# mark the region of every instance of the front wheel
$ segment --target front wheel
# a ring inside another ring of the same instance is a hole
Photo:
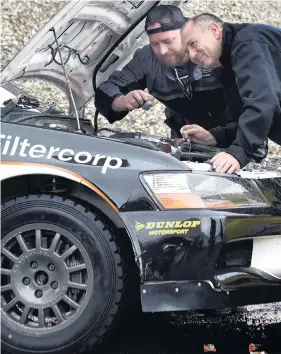
[[[81,353],[103,338],[112,324],[117,314],[122,298],[124,273],[122,260],[112,232],[101,218],[73,201],[55,196],[44,195],[38,196],[31,195],[12,200],[2,205],[1,284],[1,303],[2,341],[3,349],[10,353],[26,353],[30,354],[51,353]]]

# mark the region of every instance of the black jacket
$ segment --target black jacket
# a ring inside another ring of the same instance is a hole
[[[126,94],[133,90],[143,90],[147,88],[150,94],[160,101],[167,107],[165,123],[171,128],[174,136],[181,137],[180,128],[186,124],[198,124],[202,126],[206,129],[210,129],[220,125],[224,125],[232,120],[226,105],[226,102],[220,80],[221,69],[212,70],[204,69],[190,61],[182,67],[176,68],[170,68],[162,64],[154,54],[150,45],[147,45],[142,48],[137,50],[129,63],[123,67],[121,71],[117,70],[104,82],[98,87],[95,98],[95,104],[98,111],[112,123],[125,117],[129,111],[118,113],[114,112],[111,108],[112,103],[117,96],[121,94]],[[184,93],[183,88],[176,75],[176,70],[179,77],[188,76],[187,79],[191,77],[192,87],[192,97],[190,100]],[[230,134],[224,134],[218,146],[227,147],[231,144],[235,137],[237,123],[233,123],[234,129],[230,130]]]
[[[232,116],[238,123],[238,127],[236,139],[233,143],[227,150],[244,166],[248,163],[258,149],[263,149],[264,143],[268,138],[281,145],[281,29],[276,27],[259,24],[236,24],[224,23],[223,30],[223,48],[220,60],[223,67],[223,73],[222,80],[228,104],[232,112]],[[211,130],[212,134],[219,140],[224,139],[225,135],[232,134],[232,126],[215,128]]]

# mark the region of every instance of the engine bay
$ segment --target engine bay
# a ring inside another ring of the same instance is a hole
[[[53,101],[47,106],[44,105],[35,98],[27,94],[23,94],[20,90],[14,91],[14,86],[9,83],[9,92],[13,92],[1,105],[1,121],[16,124],[20,124],[48,129],[56,130],[93,136],[100,138],[120,141],[125,144],[131,145],[150,150],[158,151],[168,154],[181,161],[191,170],[209,172],[213,171],[210,160],[219,152],[225,151],[225,149],[199,144],[184,140],[183,138],[172,138],[155,135],[151,135],[133,131],[126,131],[119,128],[103,127],[97,129],[96,117],[91,120],[89,119],[79,118],[80,131],[77,127],[77,117],[68,115],[59,109]],[[244,168],[234,173],[242,178],[257,179],[280,178],[280,174],[276,171],[269,171],[262,169],[254,170],[250,164]]]
[[[121,141],[126,144],[161,152],[167,153],[179,160],[194,163],[204,163],[211,159],[214,155],[222,150],[217,148],[193,143],[180,138],[175,139],[153,135],[144,134],[140,132],[125,131],[115,128],[102,127],[96,130],[90,120],[79,118],[80,124],[81,134],[96,136],[102,138]],[[56,108],[55,104],[51,104],[46,110],[42,111],[39,101],[29,96],[20,95],[15,99],[10,99],[5,101],[1,110],[1,121],[17,124],[21,124],[40,127],[48,129],[61,130],[74,133],[78,132],[76,117],[72,116],[67,116],[63,112]],[[208,164],[203,170],[210,170],[211,165]]]

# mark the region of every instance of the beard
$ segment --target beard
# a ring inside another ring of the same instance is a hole
[[[170,67],[174,67],[182,65],[188,61],[189,59],[188,54],[184,52],[180,53],[174,53],[170,55],[165,57],[166,56],[159,57],[159,60],[165,65]]]

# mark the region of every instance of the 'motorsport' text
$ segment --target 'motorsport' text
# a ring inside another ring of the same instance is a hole
[[[48,160],[55,158],[63,162],[70,162],[80,164],[84,164],[96,166],[102,166],[101,173],[105,174],[107,171],[107,169],[117,169],[121,167],[122,163],[122,159],[101,154],[97,154],[94,156],[90,153],[86,151],[75,152],[73,149],[67,148],[63,148],[51,146],[46,147],[45,145],[41,144],[31,144],[27,138],[23,140],[20,136],[12,137],[11,135],[5,136],[7,135],[0,134],[1,142],[1,155],[28,157],[36,159],[40,158],[44,158]]]

